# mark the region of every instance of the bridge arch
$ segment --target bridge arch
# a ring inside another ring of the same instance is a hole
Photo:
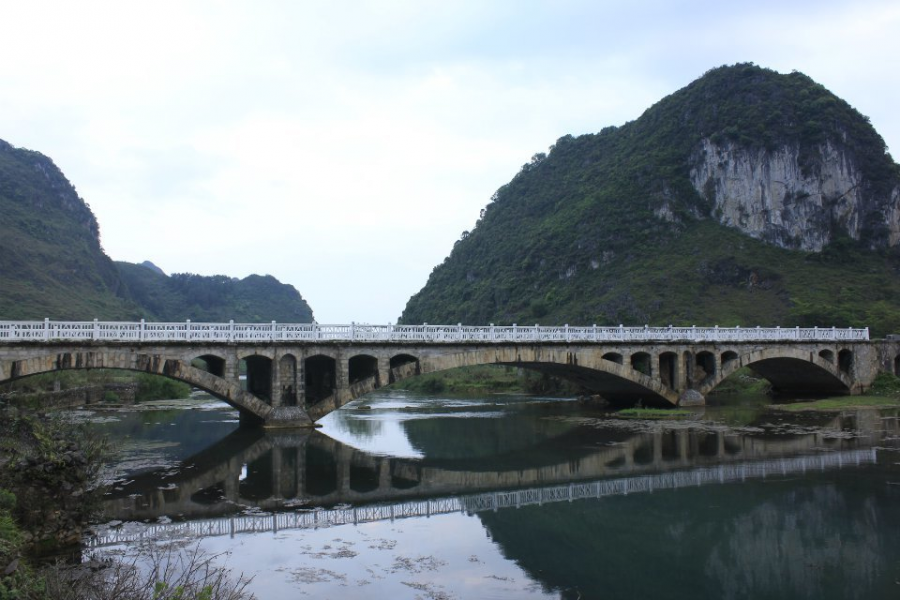
[[[630,360],[631,367],[635,370],[647,376],[652,376],[652,356],[647,352],[640,351],[632,354]]]
[[[313,405],[333,395],[337,387],[337,362],[334,357],[323,354],[316,354],[305,359],[303,372],[305,377],[305,401],[307,405]]]
[[[841,372],[849,375],[853,375],[853,362],[854,358],[853,351],[844,347],[838,353],[838,367]]]
[[[192,365],[189,361],[157,355],[132,353],[113,350],[108,351],[86,350],[82,351],[64,351],[57,353],[39,354],[23,360],[14,361],[6,368],[0,369],[0,383],[39,374],[74,369],[114,369],[155,374],[183,382],[207,392],[225,402],[240,412],[242,417],[254,422],[263,422],[273,414],[273,408],[241,387],[238,381],[223,378]]]
[[[393,383],[407,377],[417,375],[421,373],[419,359],[413,355],[402,353],[392,356],[389,360],[389,383]]]
[[[823,359],[830,363],[835,363],[835,356],[834,352],[830,349],[824,349],[819,351],[818,355]]]
[[[248,392],[268,402],[271,402],[272,396],[272,385],[273,359],[268,356],[257,354],[249,354],[239,360],[239,369],[246,372],[245,386]]]
[[[639,400],[647,404],[666,406],[678,405],[678,393],[659,379],[633,368],[630,363],[622,364],[608,359],[606,354],[588,352],[577,354],[563,346],[551,349],[535,349],[527,353],[523,349],[514,347],[501,349],[477,348],[440,356],[426,356],[419,359],[420,373],[431,373],[459,367],[492,364],[523,368],[557,377],[572,382],[617,404],[632,404]],[[651,363],[653,359],[649,353],[642,353],[646,362]]]
[[[378,379],[378,359],[374,356],[367,354],[358,354],[350,358],[348,362],[348,367],[349,383],[351,384],[373,377]]]
[[[671,351],[667,351],[660,354],[658,358],[658,371],[660,379],[664,385],[670,389],[676,389],[677,380],[677,353]]]
[[[720,357],[720,362],[723,369],[726,364],[732,361],[740,359],[737,352],[729,350],[722,353]]]
[[[227,361],[224,357],[212,354],[204,354],[191,359],[191,365],[219,377],[225,377]]]
[[[802,395],[817,394],[844,394],[851,393],[854,385],[849,375],[815,352],[786,346],[779,346],[745,353],[737,359],[724,363],[718,373],[712,378],[705,381],[699,388],[701,394],[706,395],[713,391],[721,382],[742,367],[748,366],[771,383],[776,391]]]
[[[715,354],[709,351],[704,350],[696,353],[694,358],[693,373],[693,383],[699,387],[703,387],[707,383],[715,380],[717,372]]]
[[[610,361],[620,365],[624,364],[624,359],[622,353],[612,352],[608,352],[602,355],[602,359]]]

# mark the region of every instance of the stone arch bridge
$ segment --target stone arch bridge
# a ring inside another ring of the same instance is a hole
[[[868,329],[846,329],[583,327],[530,327],[396,326],[292,324],[238,324],[55,322],[0,322],[0,382],[57,370],[104,368],[129,370],[164,375],[207,391],[239,410],[243,422],[271,427],[312,426],[316,420],[375,389],[413,376],[466,366],[493,364],[525,368],[570,380],[616,404],[642,403],[663,406],[704,404],[704,397],[736,370],[747,365],[769,380],[777,391],[799,394],[859,394],[871,384],[878,372],[900,370],[900,343],[892,340],[868,340]]]

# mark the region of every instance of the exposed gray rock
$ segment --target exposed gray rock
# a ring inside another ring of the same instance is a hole
[[[774,150],[751,149],[729,142],[717,144],[705,138],[694,154],[690,176],[693,186],[710,204],[712,215],[722,224],[739,229],[746,234],[784,248],[821,251],[840,231],[857,240],[861,238],[865,223],[875,221],[887,225],[881,237],[867,240],[872,247],[894,246],[900,242],[900,187],[895,187],[888,196],[880,198],[867,195],[864,179],[853,158],[841,147],[828,142],[818,147],[816,165],[802,169],[799,146],[786,145]]]

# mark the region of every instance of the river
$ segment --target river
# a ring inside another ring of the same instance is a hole
[[[103,501],[105,516],[85,541],[85,554],[127,555],[146,541],[171,543],[177,548],[197,545],[238,576],[253,577],[248,589],[262,600],[294,598],[498,598],[895,598],[900,596],[900,434],[897,409],[788,414],[756,402],[700,409],[691,418],[677,421],[628,421],[571,400],[502,396],[464,400],[381,391],[326,417],[316,432],[263,432],[237,429],[237,413],[213,399],[149,403],[136,410],[79,411],[76,415],[116,442],[116,457],[105,472],[110,485]]]

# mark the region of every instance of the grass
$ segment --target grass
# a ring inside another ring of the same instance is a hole
[[[616,411],[615,416],[624,418],[645,419],[680,419],[692,416],[694,414],[691,410],[675,409],[632,408]]]
[[[807,402],[772,406],[777,409],[791,412],[812,411],[823,411],[865,408],[879,408],[900,407],[900,398],[881,396],[868,395],[864,396],[851,396],[828,398]]]
[[[712,394],[715,395],[763,395],[768,394],[771,388],[771,384],[765,379],[757,375],[748,367],[742,367],[735,372],[716,387]]]

